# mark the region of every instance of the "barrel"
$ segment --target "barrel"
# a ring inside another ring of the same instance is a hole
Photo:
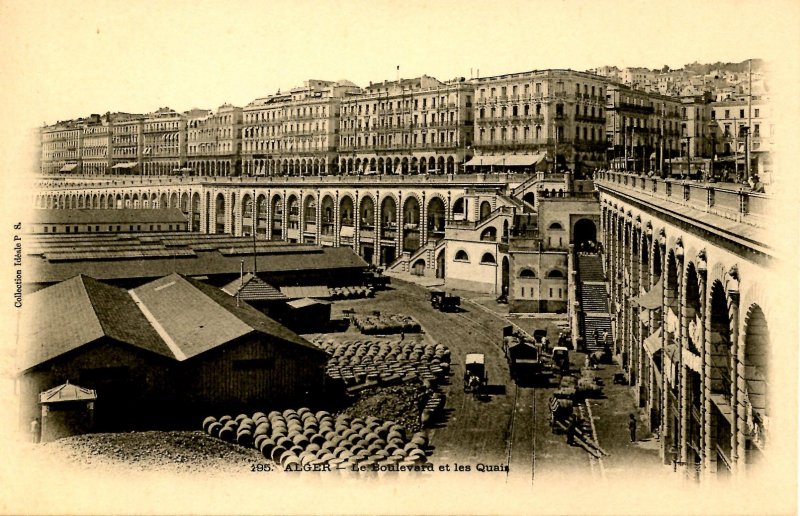
[[[217,422],[216,418],[212,416],[208,416],[210,417],[207,417],[203,420],[202,427],[205,432],[208,432],[208,429],[211,424]]]

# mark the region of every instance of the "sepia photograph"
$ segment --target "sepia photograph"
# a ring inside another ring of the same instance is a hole
[[[793,514],[797,513],[798,183],[796,175],[800,6],[788,1],[451,1],[33,1],[2,0],[0,6],[3,119],[1,238],[8,251],[2,270],[9,289],[0,313],[8,331],[1,348],[0,514]]]

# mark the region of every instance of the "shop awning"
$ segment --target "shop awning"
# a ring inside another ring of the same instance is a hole
[[[660,308],[662,304],[662,295],[663,281],[660,277],[656,283],[650,290],[643,294],[632,299],[633,304],[637,304],[641,307],[651,310]]]
[[[464,166],[488,166],[497,164],[497,156],[473,156]]]
[[[119,163],[113,166],[112,165],[112,169],[130,169],[135,167],[139,164],[136,162],[128,162],[126,163]]]
[[[661,346],[662,330],[660,326],[654,333],[645,339],[643,344],[645,350],[651,357],[655,355],[655,353],[661,350]]]
[[[77,164],[65,164],[60,170],[59,172],[69,172],[74,170],[77,166]]]

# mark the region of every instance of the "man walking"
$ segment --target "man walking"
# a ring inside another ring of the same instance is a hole
[[[40,423],[38,418],[34,418],[31,422],[30,427],[31,438],[31,442],[35,444],[40,442]]]
[[[630,417],[628,425],[629,425],[630,437],[630,441],[632,442],[636,442],[636,419],[634,415],[635,414],[630,414]]]

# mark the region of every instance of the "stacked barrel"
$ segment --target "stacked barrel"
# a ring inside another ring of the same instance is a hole
[[[210,416],[203,421],[203,428],[209,435],[234,443],[258,449],[264,457],[285,470],[321,470],[323,465],[333,470],[368,470],[379,469],[383,466],[401,465],[407,467],[424,464],[428,461],[428,440],[423,431],[408,435],[405,428],[392,421],[383,421],[374,417],[358,418],[343,414],[335,416],[325,411],[313,412],[305,407],[297,410],[289,409],[284,411],[258,412],[251,415],[240,414],[234,418],[228,415],[217,418]]]
[[[358,286],[354,286],[352,287],[333,287],[329,288],[330,297],[335,300],[348,299],[368,298],[374,297],[374,291],[372,287]]]
[[[398,314],[389,315],[376,313],[371,315],[357,315],[353,317],[353,321],[356,327],[365,335],[383,335],[405,333],[417,333],[421,332],[421,326],[414,318],[406,315]]]
[[[450,371],[450,351],[446,346],[439,344],[405,341],[376,340],[367,339],[342,342],[322,341],[317,344],[330,355],[326,370],[327,376],[336,381],[341,381],[347,388],[367,382],[375,382],[386,385],[419,381],[429,388],[444,381]]]

